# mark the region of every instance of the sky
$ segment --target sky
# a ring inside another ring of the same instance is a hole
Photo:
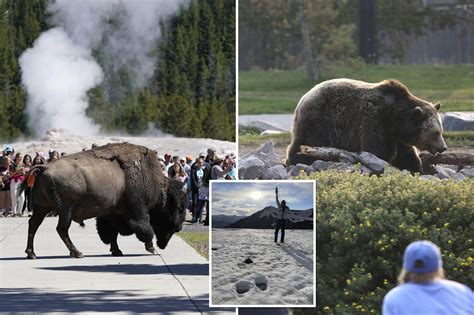
[[[279,197],[280,201],[286,200],[287,204],[291,210],[306,210],[314,207],[313,202],[313,196],[314,190],[312,182],[264,182],[258,181],[252,182],[227,181],[223,182],[213,182],[212,187],[212,215],[229,215],[248,216],[268,206],[272,206],[276,207],[275,194],[275,189],[278,185]]]

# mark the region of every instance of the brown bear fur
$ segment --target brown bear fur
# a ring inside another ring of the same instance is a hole
[[[347,79],[336,79],[323,82],[317,85],[302,97],[295,110],[293,119],[292,140],[287,152],[287,165],[294,165],[298,163],[310,164],[315,160],[297,153],[301,145],[333,147],[354,152],[368,151],[374,154],[380,158],[401,169],[406,169],[412,172],[422,172],[421,161],[418,155],[418,150],[427,150],[432,153],[441,152],[447,149],[442,134],[442,125],[439,113],[440,103],[434,104],[416,97],[401,83],[395,80],[386,80],[379,83],[370,83]]]

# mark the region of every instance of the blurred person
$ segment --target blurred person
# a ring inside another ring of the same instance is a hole
[[[159,160],[160,165],[162,173],[165,177],[168,177],[168,172],[166,170],[165,161],[163,160]]]
[[[382,310],[382,314],[386,315],[401,314],[474,314],[474,294],[470,288],[462,284],[445,279],[440,250],[436,245],[429,241],[423,240],[410,243],[405,250],[403,258],[403,266],[398,278],[398,286],[389,291],[384,298]]]
[[[179,156],[173,156],[170,162],[167,167],[168,175],[169,178],[171,175],[171,171],[173,168],[175,164],[175,163],[179,163]]]
[[[165,168],[167,168],[170,163],[171,157],[171,155],[166,153],[165,152],[164,159]]]
[[[227,174],[231,169],[233,165],[229,164],[226,166],[224,166],[224,160],[221,158],[216,158],[212,167],[211,174],[211,179],[214,180],[220,180],[225,179],[225,178]]]
[[[197,206],[199,190],[202,184],[202,180],[204,173],[203,169],[204,167],[204,163],[203,158],[199,157],[198,157],[195,162],[191,167],[191,175],[190,179],[191,183],[191,206],[190,210],[193,215],[193,217],[196,210],[196,206]]]
[[[237,178],[237,173],[235,165],[235,160],[233,155],[232,153],[228,155],[227,155],[225,159],[224,160],[224,168],[227,168],[230,164],[230,169],[228,173],[226,174],[225,179],[230,180],[236,180]]]
[[[33,160],[33,166],[39,165],[43,165],[46,164],[46,159],[45,161],[44,153],[42,152],[37,152],[34,159]]]
[[[22,190],[20,194],[20,187],[25,179],[25,173],[22,154],[18,152],[15,157],[11,164],[10,169],[11,183],[10,181],[11,204],[12,204],[11,208],[12,216],[21,216],[23,207],[24,199],[24,193]]]
[[[6,146],[6,147],[3,152],[3,156],[8,156],[12,157],[14,155],[14,151],[13,147],[9,146]]]
[[[27,180],[29,172],[32,166],[32,159],[30,155],[26,154],[25,155],[23,159],[23,160],[25,175],[25,180]],[[29,195],[30,191],[30,187],[27,187],[24,192],[24,196],[25,196],[23,205],[22,210],[22,212],[24,216],[29,215],[27,214]],[[25,211],[26,209],[26,213]]]
[[[185,184],[188,178],[188,177],[186,173],[183,168],[179,162],[175,162],[169,173],[170,176],[169,177],[173,179],[175,179]]]
[[[11,180],[10,173],[10,168],[11,160],[9,155],[4,155],[0,161],[0,175],[1,179],[0,188],[0,209],[4,216],[10,216],[11,202],[10,184]]]
[[[194,214],[193,215],[193,223],[198,223],[196,222],[202,223],[202,217],[204,206],[206,207],[206,221],[208,220],[209,208],[209,182],[211,175],[211,169],[210,165],[203,162],[201,168],[202,172],[202,176],[200,180],[200,185],[199,190],[197,196],[197,201]]]
[[[207,154],[205,158],[205,162],[212,165],[217,157],[216,154],[216,150],[214,148],[210,148],[207,150]]]
[[[49,153],[49,158],[47,162],[48,163],[50,163],[59,159],[59,155],[58,151],[54,150],[50,150]]]
[[[182,157],[180,160],[181,165],[188,176],[190,175],[191,166],[192,158],[191,156],[185,156],[187,157]]]

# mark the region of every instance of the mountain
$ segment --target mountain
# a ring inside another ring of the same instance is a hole
[[[269,206],[255,213],[248,217],[243,218],[237,221],[226,226],[226,228],[238,228],[261,229],[271,229],[275,227],[276,221],[276,217],[278,213],[278,208],[273,207]],[[313,229],[313,222],[309,221],[298,221],[294,222],[291,220],[287,220],[286,229]],[[308,209],[300,211],[291,210],[294,218],[313,218],[313,209]]]
[[[228,225],[233,223],[243,218],[245,218],[245,216],[230,215],[229,216],[225,215],[213,215],[212,218],[212,227],[215,228],[224,228]]]

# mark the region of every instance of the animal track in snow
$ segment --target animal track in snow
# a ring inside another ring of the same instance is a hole
[[[235,289],[238,294],[243,294],[249,291],[252,286],[252,283],[248,281],[244,280],[241,280],[235,284]]]
[[[267,288],[268,281],[266,277],[262,275],[259,275],[255,277],[255,283],[256,287],[262,291],[265,291]]]

